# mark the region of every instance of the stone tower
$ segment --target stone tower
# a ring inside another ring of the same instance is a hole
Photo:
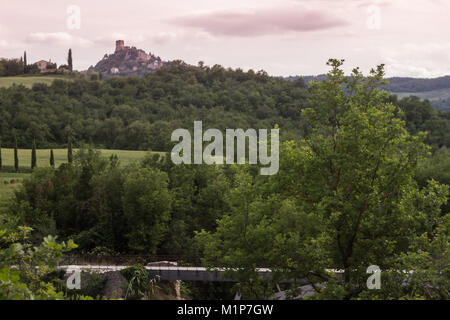
[[[124,40],[117,40],[116,43],[116,47],[115,52],[116,52],[120,51],[124,49]]]

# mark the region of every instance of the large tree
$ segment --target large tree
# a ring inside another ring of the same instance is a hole
[[[368,290],[366,269],[372,265],[394,272],[414,268],[414,264],[404,265],[404,255],[412,253],[418,239],[425,234],[431,235],[440,215],[440,207],[446,200],[449,189],[434,182],[421,191],[418,187],[414,175],[418,160],[428,152],[423,133],[413,137],[406,131],[404,122],[396,116],[398,109],[389,102],[387,93],[378,87],[385,84],[383,65],[372,71],[366,79],[357,68],[348,79],[341,68],[343,60],[329,60],[331,69],[325,82],[311,82],[310,108],[303,110],[302,117],[308,124],[302,142],[287,141],[281,148],[280,172],[271,178],[255,176],[243,168],[230,197],[231,212],[220,220],[215,233],[202,232],[197,236],[205,249],[206,265],[228,267],[230,275],[238,280],[245,298],[266,297],[274,292],[271,287],[274,283],[262,281],[256,272],[255,267],[270,267],[273,271],[273,282],[305,278],[317,292],[317,297],[347,299],[363,296]],[[399,288],[406,276],[402,273],[395,283]],[[342,276],[335,276],[329,269],[344,271]]]
[[[162,241],[167,230],[170,214],[171,198],[167,188],[168,186],[168,179],[167,174],[153,169],[144,168],[133,170],[126,178],[124,185],[123,204],[125,217],[128,227],[126,234],[128,241],[128,245],[131,250],[137,253],[155,254],[158,246]]]

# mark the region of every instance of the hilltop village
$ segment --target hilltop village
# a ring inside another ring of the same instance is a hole
[[[125,46],[124,40],[116,40],[115,52],[112,54],[105,54],[102,60],[97,63],[94,67],[89,68],[88,72],[94,71],[100,73],[105,77],[135,75],[142,76],[150,72],[155,71],[164,66],[169,64],[169,61],[164,61],[158,56],[156,56],[151,53],[147,53],[143,50],[135,47]]]

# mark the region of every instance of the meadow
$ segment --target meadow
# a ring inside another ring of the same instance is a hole
[[[99,149],[102,156],[109,157],[114,154],[118,156],[119,160],[122,165],[127,165],[135,161],[142,160],[149,151],[118,150],[113,150]],[[18,149],[19,167],[28,169],[31,168],[31,149]],[[37,167],[46,167],[50,166],[50,149],[38,149],[36,153],[37,163]],[[2,156],[2,162],[4,167],[14,167],[14,148],[1,148]],[[53,149],[55,162],[55,166],[57,167],[61,164],[67,162],[67,149]],[[74,149],[74,155],[78,149]]]
[[[9,198],[14,195],[14,190],[18,188],[21,184],[22,181],[30,175],[29,173],[10,173],[0,172],[0,204]]]
[[[10,87],[14,84],[19,85],[23,85],[28,88],[32,88],[33,84],[40,83],[50,85],[54,80],[59,79],[69,80],[70,78],[66,76],[62,75],[48,75],[46,76],[16,76],[4,77],[0,77],[0,88],[6,88]]]

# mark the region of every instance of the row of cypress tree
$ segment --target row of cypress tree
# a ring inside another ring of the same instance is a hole
[[[31,169],[33,169],[37,167],[37,161],[36,144],[34,139],[33,141],[31,153]],[[17,139],[15,139],[14,152],[14,166],[15,172],[19,172],[19,161],[18,152]],[[69,139],[68,148],[68,162],[72,164],[73,158],[72,143],[71,139]],[[55,167],[55,161],[53,149],[51,149],[50,152],[50,165],[51,167]],[[1,139],[0,141],[0,170],[3,170],[2,154]]]

